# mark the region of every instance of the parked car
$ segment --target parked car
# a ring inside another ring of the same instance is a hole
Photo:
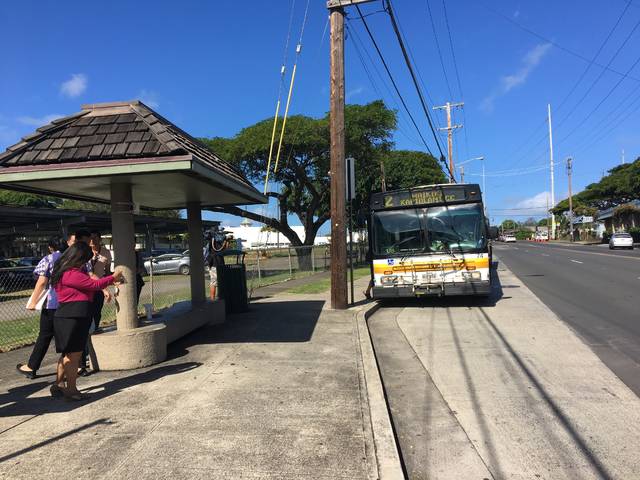
[[[177,249],[171,249],[167,248],[165,249],[152,249],[151,252],[151,256],[154,257],[158,257],[162,255],[171,254],[177,254],[181,252],[181,250]]]
[[[0,292],[6,292],[26,289],[33,287],[35,283],[35,279],[33,275],[33,267],[26,267],[20,266],[14,261],[6,259],[0,259]]]
[[[23,257],[16,259],[12,259],[18,266],[29,267],[33,267],[37,266],[37,265],[41,259],[38,257]]]
[[[184,255],[180,253],[171,253],[148,259],[144,262],[144,266],[147,272],[150,274],[153,261],[153,274],[159,274],[178,273],[184,275],[188,275],[190,272],[190,259],[189,255]]]
[[[622,248],[633,249],[633,238],[629,233],[625,233],[621,232],[622,233],[616,233],[612,234],[609,243],[609,249]]]
[[[504,235],[503,236],[503,241],[506,242],[516,242],[516,236],[512,234],[506,234]]]
[[[535,240],[538,241],[548,241],[548,233],[546,232],[537,232],[535,236]]]

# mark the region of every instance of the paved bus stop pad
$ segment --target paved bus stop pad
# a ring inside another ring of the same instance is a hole
[[[0,479],[80,477],[85,478],[224,479],[265,478],[354,479],[375,477],[375,464],[355,312],[329,310],[323,295],[282,295],[252,303],[250,312],[230,316],[225,324],[203,328],[168,346],[168,360],[156,366],[129,372],[105,372],[83,379],[79,387],[92,395],[87,403],[71,403],[50,399],[47,386],[52,377],[42,377],[28,383],[3,367],[1,371],[0,408]]]

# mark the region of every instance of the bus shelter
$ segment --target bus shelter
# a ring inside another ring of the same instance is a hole
[[[118,297],[117,331],[99,335],[94,344],[99,355],[103,353],[100,366],[104,369],[124,369],[141,367],[162,361],[166,356],[167,331],[163,324],[141,326],[137,314],[135,283],[135,240],[134,215],[142,209],[186,209],[192,272],[204,271],[202,209],[221,206],[266,203],[266,198],[235,168],[218,157],[197,140],[139,101],[82,105],[82,111],[70,116],[54,120],[0,154],[0,187],[33,193],[110,204],[115,263],[123,269],[125,280]],[[205,303],[204,275],[192,274],[190,281],[192,303],[194,307]]]

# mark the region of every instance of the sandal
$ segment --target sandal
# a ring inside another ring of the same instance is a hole
[[[58,385],[54,383],[50,387],[50,393],[53,398],[59,398],[65,395],[62,388]]]

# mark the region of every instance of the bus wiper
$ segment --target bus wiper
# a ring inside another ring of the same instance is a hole
[[[389,249],[393,249],[409,241],[417,239],[417,236],[411,236],[413,237],[409,237],[402,240],[393,244]]]

